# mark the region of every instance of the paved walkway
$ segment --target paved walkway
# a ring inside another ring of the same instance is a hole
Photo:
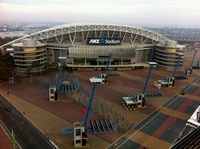
[[[64,135],[62,133],[63,128],[72,128],[73,126],[72,124],[53,114],[29,102],[20,98],[21,97],[16,96],[11,93],[7,94],[7,92],[0,88],[0,93],[14,106],[21,112],[23,113],[26,118],[44,134],[45,134],[57,144],[61,149],[68,148],[73,148],[73,137]],[[97,137],[93,135],[91,135],[90,137],[89,135],[90,141],[90,147],[93,148],[105,148],[108,144],[108,143]],[[0,149],[5,149],[3,148],[0,147]]]
[[[200,81],[200,75],[198,80],[197,80],[193,83],[192,79],[194,79],[194,77],[190,79],[190,87],[185,90],[185,94],[181,96],[181,91],[176,98],[172,98],[163,105],[155,112],[146,119],[139,124],[137,128],[133,131],[119,139],[107,148],[117,148],[122,149],[127,148],[125,149],[139,148],[143,147],[151,149],[158,149],[162,148],[165,149],[169,148],[171,144],[176,138],[183,129],[187,120],[191,115],[200,103],[200,98],[199,100],[200,92],[200,85],[199,87]],[[182,89],[184,88],[179,88]]]

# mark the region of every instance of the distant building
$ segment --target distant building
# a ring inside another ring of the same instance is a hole
[[[36,55],[33,59],[29,61],[38,61],[41,63],[45,63],[46,59],[49,64],[59,62],[59,57],[66,57],[65,63],[70,66],[74,67],[89,68],[101,68],[106,66],[107,62],[110,55],[110,62],[109,60],[110,67],[115,69],[122,68],[129,68],[146,67],[148,61],[154,61],[158,63],[158,66],[164,69],[172,70],[176,65],[178,60],[180,66],[182,66],[183,60],[183,49],[179,46],[178,46],[176,41],[173,41],[162,35],[158,33],[142,28],[135,27],[131,26],[117,25],[99,24],[68,24],[64,25],[58,26],[28,35],[13,41],[0,47],[5,47],[13,45],[16,64],[17,67],[24,70],[26,66],[31,63],[27,63],[28,56],[25,58],[27,46],[23,44],[28,38],[32,43],[34,42]],[[24,52],[21,54],[19,49]],[[42,51],[41,53],[36,51]],[[20,55],[22,57],[20,60]]]

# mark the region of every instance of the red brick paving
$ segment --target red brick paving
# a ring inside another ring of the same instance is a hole
[[[146,103],[146,107],[140,112],[143,113],[147,115],[148,115],[156,109],[158,108],[153,105],[147,102],[149,101],[147,99]]]
[[[6,134],[4,132],[0,126],[0,149],[13,149],[11,140],[10,140]]]
[[[123,96],[125,96],[125,95],[119,92],[114,91],[108,88],[99,87],[98,89],[97,87],[97,96],[106,100],[116,103],[120,103]]]
[[[119,76],[111,78],[108,82],[110,82],[112,85],[112,83],[117,84],[122,86],[131,87],[137,89],[141,90],[140,89],[142,88],[143,84],[143,83],[140,82],[142,81],[139,81],[135,79],[136,80],[131,80],[127,78],[125,78],[121,76]]]
[[[193,95],[200,96],[200,88],[198,88],[193,94]]]
[[[75,103],[73,103],[69,97],[66,97],[65,101],[71,101],[66,103],[60,102],[49,102],[48,99],[48,92],[44,93],[46,94],[40,92],[40,91],[45,89],[38,87],[37,88],[35,87],[27,86],[25,90],[26,91],[22,90],[18,91],[10,90],[9,91],[14,94],[24,98],[26,100],[56,115],[70,122],[74,122],[82,120],[82,107],[79,105]]]
[[[14,93],[24,98],[34,104],[46,110],[55,114],[68,121],[72,122],[80,120],[82,117],[82,108],[81,106],[74,103],[69,103],[71,102],[65,103],[60,102],[54,103],[52,103],[48,101],[48,96],[47,89],[45,90],[44,88],[38,87],[32,87],[28,86],[27,85],[25,93],[24,90],[19,90]],[[97,88],[97,96],[109,101],[114,102],[120,104],[121,100],[121,98],[126,95],[119,92],[115,91],[111,89],[101,86]],[[119,85],[133,88],[137,90],[141,90],[144,84],[136,80],[132,80],[119,76],[117,77],[111,77],[110,80],[111,84],[114,83]],[[82,73],[81,74],[84,78],[88,78],[92,76],[94,76],[102,72],[98,71],[89,71],[91,72],[85,71],[78,71],[74,73],[76,74],[74,75]],[[126,71],[123,72],[134,76],[135,75],[139,75],[140,73],[145,75],[147,74],[143,73],[147,71],[147,68],[146,70]],[[150,79],[148,90],[158,90],[153,85],[154,80]],[[169,90],[163,89],[159,91],[165,93],[165,95],[170,96],[172,96],[173,92]],[[90,84],[88,80],[84,79],[80,80],[83,81],[85,85],[89,87]],[[156,108],[152,105],[147,103],[149,108],[150,109],[154,110]],[[65,97],[65,101],[71,101],[70,97]],[[55,74],[51,74],[51,76],[55,76]],[[69,116],[73,113],[73,117]],[[160,72],[166,72],[164,71],[157,71]],[[156,71],[155,74],[159,74]],[[160,77],[159,75],[155,77]],[[144,113],[146,113],[145,111],[144,109]],[[13,92],[13,90],[10,91]]]
[[[176,118],[174,117],[169,117],[168,119],[164,121],[164,123],[160,126],[162,127],[160,127],[154,132],[153,136],[157,138],[160,138],[166,129],[166,128],[170,128],[168,127],[173,124],[176,120]]]
[[[176,118],[174,117],[170,117],[166,120],[165,121],[161,126],[161,127],[156,130],[153,135],[155,137],[160,138],[163,133],[165,132],[166,128],[167,128],[171,125],[176,121]],[[181,104],[176,110],[177,111],[183,112],[183,111],[187,109],[192,102],[191,100],[187,100],[187,101]]]
[[[35,87],[31,85],[27,85],[27,87],[21,90],[13,90],[13,89],[9,87],[9,85],[4,84],[4,86],[3,88],[10,92],[15,94],[16,95],[23,98],[24,100],[28,101],[33,104],[38,106],[43,109],[48,111],[62,118],[63,119],[68,121],[72,123],[83,120],[83,107],[80,105],[76,103],[73,103],[71,98],[67,96],[66,96],[64,100],[62,100],[59,102],[49,102],[48,99],[48,94],[47,89],[45,92],[44,88],[42,88],[39,86],[35,86]],[[122,135],[122,132],[117,132],[119,133],[112,133],[114,134],[106,133],[108,137],[104,137],[104,140],[110,141],[110,143],[114,141],[115,140],[111,140],[111,138],[116,139]],[[99,117],[98,117],[91,112],[90,119],[99,119]],[[100,134],[103,135],[103,134],[104,133]]]
[[[7,85],[3,86],[11,92],[40,107],[66,120],[72,122],[81,121],[83,117],[82,112],[82,106],[77,104],[73,103],[71,98],[67,96],[60,102],[56,102],[52,103],[48,101],[48,90],[38,85],[34,86],[29,85],[26,81],[27,86],[19,90],[14,90]],[[129,79],[121,76],[111,77],[110,76],[109,81],[110,85],[115,84],[123,87],[124,86],[128,87],[133,88],[133,95],[135,90],[142,90],[143,86],[148,70],[149,69],[143,69],[141,70],[121,71],[126,75],[133,76]],[[152,74],[150,78],[149,83],[148,90],[156,90],[160,92],[167,97],[171,97],[176,94],[176,90],[170,89],[172,88],[158,90],[153,84],[157,79],[161,79],[172,74],[168,71],[156,70],[152,70]],[[123,93],[117,91],[107,87],[107,88],[103,85],[97,88],[97,96],[102,98],[105,100],[120,104],[122,97],[125,96]],[[90,87],[89,78],[93,76],[97,76],[98,74],[103,73],[100,71],[74,71],[73,75],[78,77],[81,83],[85,85],[86,87]],[[156,107],[147,101],[147,108],[139,110],[142,113],[147,115],[154,111],[158,107]],[[183,80],[176,83],[178,88],[186,85],[187,81]],[[110,141],[109,137],[114,139],[114,138],[119,135],[106,137],[102,133],[99,137],[104,137]],[[55,72],[50,74],[46,74],[44,77],[48,76],[55,77]],[[42,78],[40,77],[33,78],[38,81]],[[95,119],[94,113],[90,116]],[[137,79],[139,76],[140,80]],[[181,74],[181,72],[177,74]],[[134,76],[136,76],[134,80]],[[165,102],[167,101],[163,101],[163,103]]]

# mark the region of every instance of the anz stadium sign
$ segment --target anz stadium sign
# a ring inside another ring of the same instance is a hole
[[[92,45],[117,45],[121,44],[121,40],[120,39],[112,38],[107,38],[102,37],[98,38],[88,38],[87,44]]]

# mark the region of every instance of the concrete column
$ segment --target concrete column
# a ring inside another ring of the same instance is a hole
[[[52,54],[52,62],[55,62],[55,50],[52,49],[50,50]]]
[[[4,48],[2,48],[0,49],[3,56],[5,53]]]
[[[121,58],[121,65],[123,65],[123,58]]]
[[[61,48],[59,51],[60,55],[59,53],[60,57],[62,57],[61,52]]]

